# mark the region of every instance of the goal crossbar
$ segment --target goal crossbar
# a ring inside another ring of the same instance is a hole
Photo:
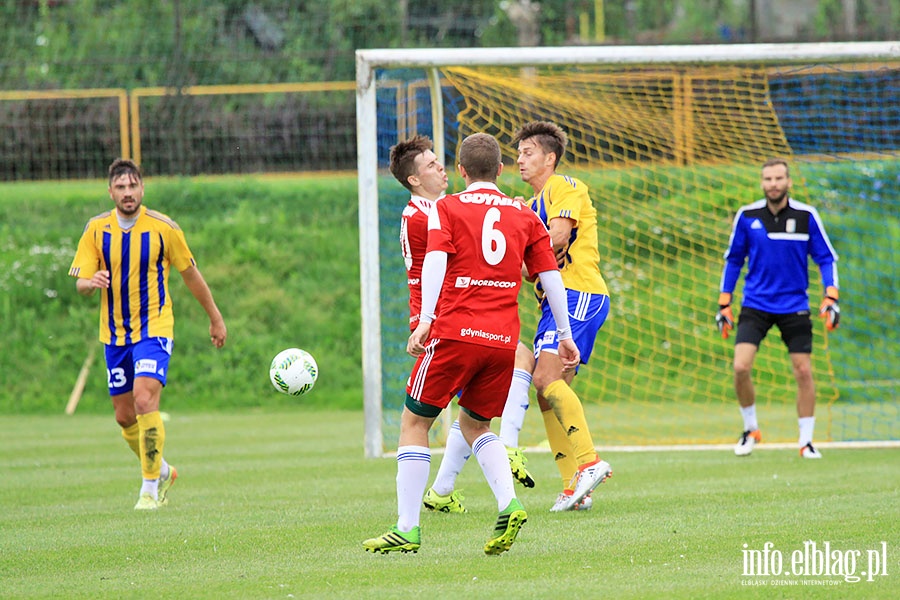
[[[856,59],[886,59],[900,57],[900,42],[839,42],[778,44],[739,44],[640,46],[532,47],[437,49],[379,49],[357,50],[357,85],[364,85],[360,78],[371,74],[372,69],[385,66],[426,68],[456,65],[485,65],[508,66],[568,64],[662,63],[770,61],[787,60],[820,61]]]

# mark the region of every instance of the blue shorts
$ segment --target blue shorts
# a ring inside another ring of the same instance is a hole
[[[123,346],[105,345],[105,353],[107,366],[108,384],[110,396],[115,396],[132,391],[135,377],[148,377],[158,380],[165,386],[173,344],[173,340],[169,338],[155,337],[142,340],[135,343]]]
[[[609,311],[609,296],[600,294],[594,294],[567,289],[568,313],[574,341],[579,350],[582,364],[587,364],[592,352],[597,334],[607,318]],[[543,350],[558,354],[559,340],[557,334],[557,326],[547,301],[542,302],[542,315],[537,327],[534,343],[534,355],[536,359]]]

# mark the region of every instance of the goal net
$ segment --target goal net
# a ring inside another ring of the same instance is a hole
[[[432,136],[449,172],[454,172],[456,146],[469,133],[486,132],[498,137],[508,167],[499,184],[509,194],[530,197],[533,191],[518,178],[513,132],[523,123],[537,119],[555,121],[567,131],[570,143],[558,171],[585,180],[597,209],[602,271],[610,287],[611,312],[598,337],[590,365],[583,367],[572,386],[583,400],[595,443],[604,447],[734,443],[742,424],[733,389],[731,365],[734,341],[720,339],[713,323],[724,254],[736,209],[760,198],[760,166],[768,157],[788,158],[794,183],[792,196],[817,207],[840,258],[842,323],[832,334],[815,318],[813,364],[817,390],[817,439],[823,441],[898,440],[899,344],[897,310],[900,216],[900,51],[895,43],[832,44],[481,49],[475,50],[362,50],[357,52],[357,96],[364,388],[367,456],[378,456],[396,447],[406,382],[414,360],[405,354],[408,320],[406,277],[398,242],[400,213],[409,195],[385,170],[390,146],[415,133]],[[796,441],[796,387],[785,347],[774,329],[762,344],[754,369],[759,415],[768,442]],[[519,303],[523,326],[520,339],[530,345],[538,310],[526,285]],[[540,445],[545,438],[540,414],[532,407],[521,435],[522,445]],[[823,293],[819,272],[810,261],[810,305],[815,310]],[[739,281],[734,306],[739,313],[742,285]],[[462,188],[459,177],[451,180],[451,192]]]

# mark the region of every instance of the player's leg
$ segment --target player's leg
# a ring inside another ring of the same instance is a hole
[[[509,469],[505,448],[497,435],[490,430],[490,418],[483,417],[464,408],[460,413],[460,426],[464,436],[472,442],[473,453],[480,466],[497,501],[500,510],[506,507],[512,499],[516,497],[512,475]]]
[[[740,313],[734,350],[733,370],[735,391],[743,422],[743,431],[734,448],[735,456],[747,456],[761,440],[761,434],[757,418],[755,389],[752,379],[752,369],[759,346],[774,322],[768,313],[743,307]]]
[[[135,378],[135,345],[119,346],[106,345],[105,351],[108,379],[108,386],[114,410],[116,420],[122,429],[121,433],[123,438],[142,464],[142,476],[144,471],[140,426],[137,417],[134,392]],[[146,499],[144,495],[144,484],[142,489],[136,509],[154,509],[158,507],[157,495],[148,489]],[[174,476],[170,476],[169,480],[174,482]],[[152,483],[148,484],[148,488],[153,487]]]
[[[549,404],[543,396],[538,394],[538,401],[547,436],[550,451],[561,477],[563,491],[559,493],[556,501],[551,508],[551,512],[558,512],[568,505],[574,490],[578,465],[574,457],[574,449],[564,429]],[[583,498],[581,502],[571,507],[572,510],[589,510],[592,505],[592,500],[589,494]]]
[[[596,461],[598,457],[594,448],[593,442],[580,399],[563,376],[563,366],[558,354],[558,340],[556,323],[548,306],[543,306],[542,315],[537,327],[534,344],[536,360],[532,381],[538,393],[546,399],[563,428],[574,450],[574,458],[579,465]],[[580,334],[587,338],[583,322],[571,317],[580,294],[569,289],[569,311],[573,337],[578,345],[576,330],[580,330]],[[608,312],[608,301],[605,305],[606,312],[598,320],[597,328],[592,328],[589,350],[593,347],[593,339]],[[582,361],[586,360],[582,355]]]
[[[417,552],[421,541],[419,522],[420,516],[420,500],[425,490],[429,473],[431,456],[428,439],[428,433],[435,419],[440,413],[440,408],[418,403],[407,395],[407,401],[401,415],[401,429],[397,453],[397,467],[396,486],[398,519],[396,525],[380,536],[363,541],[364,550],[376,553],[385,553],[394,551],[407,552]]]
[[[516,498],[513,478],[508,465],[508,460],[505,448],[498,436],[490,430],[490,419],[463,408],[460,415],[460,423],[463,433],[472,443],[473,452],[496,499],[499,513],[491,537],[483,547],[486,554],[499,554],[508,550],[516,539],[519,530],[527,519],[527,515],[520,501]]]
[[[407,385],[407,397],[401,417],[401,428],[397,454],[397,470],[396,485],[398,508],[397,524],[380,536],[363,541],[364,550],[376,553],[385,553],[395,551],[416,552],[420,546],[420,531],[419,522],[423,497],[429,476],[431,455],[429,446],[428,433],[434,421],[449,403],[453,393],[465,387],[469,374],[466,369],[456,367],[454,362],[458,354],[452,343],[439,340],[431,340],[424,353],[417,358]]]
[[[750,454],[757,443],[761,442],[761,436],[756,412],[755,389],[752,380],[752,367],[758,349],[756,345],[749,343],[735,344],[734,359],[734,385],[743,421],[743,432],[735,447],[735,454],[739,456],[745,456]]]
[[[506,447],[511,470],[515,479],[527,487],[534,487],[535,482],[532,476],[525,467],[527,460],[519,447],[519,434],[523,426],[526,412],[529,405],[529,393],[535,361],[533,352],[521,342],[517,345],[516,352],[515,365],[509,390],[501,419],[500,432],[500,439]]]
[[[112,402],[117,423],[120,425],[122,437],[138,459],[140,459],[139,430],[134,409],[134,402],[132,392],[129,391],[124,393],[115,395],[111,397]]]
[[[542,351],[539,357],[534,376],[534,382],[540,394],[546,399],[557,419],[566,433],[575,453],[574,459],[578,465],[589,463],[598,459],[590,431],[580,399],[562,375],[563,365],[557,354],[551,351]]]
[[[542,395],[537,394],[538,402],[545,427],[549,447],[561,477],[564,488],[569,484],[576,472],[578,466],[574,456],[574,450],[565,430],[562,426],[549,403]]]
[[[108,387],[114,410],[115,419],[121,428],[121,433],[123,438],[134,453],[140,460],[139,432],[136,417],[132,392],[134,375],[131,351],[131,346],[119,346],[105,345],[105,356],[108,379]]]
[[[444,454],[441,460],[438,471],[432,485],[425,494],[423,501],[423,505],[430,510],[451,513],[465,513],[466,510],[462,503],[463,497],[455,488],[456,480],[463,467],[471,455],[471,449],[461,433],[458,419],[453,422],[447,438]]]
[[[172,340],[165,338],[149,338],[133,345],[132,352],[134,367],[133,398],[139,433],[140,456],[143,480],[137,509],[148,509],[158,507],[164,498],[160,498],[160,478],[167,482],[165,493],[174,481],[173,473],[174,469],[166,464],[166,469],[170,473],[163,473],[166,432],[160,412],[160,401],[162,389],[166,383],[172,349]]]
[[[562,373],[562,362],[554,352],[541,351],[535,372],[535,383],[550,406],[552,411],[571,446],[577,468],[575,474],[565,488],[562,495],[557,501],[552,510],[559,511],[571,510],[612,474],[611,466],[601,459],[596,451],[581,401],[564,377],[552,378],[556,373]]]
[[[811,354],[794,353],[790,353],[792,368],[798,387],[797,408],[798,418],[814,417],[815,407],[815,386],[812,373],[811,358]]]
[[[506,447],[519,447],[519,434],[523,426],[526,412],[529,405],[529,394],[535,362],[533,351],[520,341],[516,347],[515,365],[501,420],[499,437]]]
[[[141,467],[143,480],[141,489],[139,502],[136,508],[149,508],[158,504],[158,487],[161,469],[161,459],[165,444],[165,427],[159,412],[159,400],[162,389],[162,383],[156,379],[139,375],[135,378],[134,389],[134,397],[139,433],[139,440]],[[146,501],[148,497],[152,502]]]
[[[789,351],[793,373],[798,387],[797,402],[798,426],[799,431],[798,444],[801,456],[805,458],[821,458],[821,453],[812,445],[815,422],[815,387],[811,362],[812,340],[812,322],[808,315],[792,315],[783,316],[779,324],[783,340]]]
[[[548,443],[563,482],[563,491],[552,509],[557,511],[561,501],[567,501],[574,491],[578,464],[575,457],[575,450],[566,430],[560,422],[547,399],[538,391],[537,397],[545,427]],[[595,337],[608,313],[608,303],[606,312],[595,311],[596,320],[586,323],[573,317],[569,319],[573,326],[573,334],[582,356],[582,361],[586,363],[592,353]],[[535,346],[540,349],[554,350],[559,347],[555,333],[555,323],[549,311],[544,311],[535,336]],[[563,377],[567,384],[571,384],[575,372],[569,372]],[[576,304],[581,295],[571,292],[572,299]]]
[[[801,456],[805,458],[821,458],[821,454],[814,447],[812,443],[815,424],[815,387],[812,373],[811,354],[795,353],[790,354],[794,376],[798,386],[797,406],[799,435],[798,444]]]
[[[570,385],[575,373],[570,371],[564,375],[562,362],[557,354],[559,341],[556,331],[556,325],[547,307],[539,324],[540,335],[536,336],[535,347],[539,352],[533,378],[534,386],[549,404],[571,443],[578,466],[574,481],[566,487],[573,487],[572,495],[565,498],[561,510],[570,510],[612,474],[611,466],[597,454],[581,401]],[[570,319],[573,338],[580,351],[582,364],[586,364],[590,357],[597,334],[608,316],[609,310],[609,296],[567,290]]]
[[[397,458],[398,471],[397,477],[398,518],[397,525],[399,530],[406,532],[419,526],[421,507],[420,501],[425,491],[430,470],[430,452],[428,434],[435,419],[440,413],[440,408],[428,406],[417,409],[418,414],[411,411],[409,401],[401,414],[401,431],[398,445]]]
[[[499,513],[492,536],[484,546],[485,554],[499,554],[509,549],[527,518],[524,508],[516,496],[513,478],[510,468],[505,447],[496,434],[490,429],[491,419],[501,415],[508,392],[509,384],[508,376],[515,363],[515,350],[480,347],[476,350],[480,357],[476,359],[479,365],[461,399],[460,426],[462,433],[471,446],[474,454],[496,499]],[[470,346],[469,353],[476,353]]]
[[[441,410],[441,408],[419,403],[408,396],[401,417],[401,429],[397,453],[397,467],[396,486],[398,513],[397,524],[380,536],[365,540],[363,546],[365,550],[375,553],[386,553],[394,551],[407,552],[417,552],[421,544],[420,525],[420,501],[426,488],[430,467],[430,452],[428,436],[431,426]]]

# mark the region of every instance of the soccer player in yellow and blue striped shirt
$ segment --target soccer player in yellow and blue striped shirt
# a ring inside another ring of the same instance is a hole
[[[210,321],[210,337],[214,346],[221,349],[228,335],[223,318],[185,240],[184,234],[175,222],[165,215],[142,206],[144,188],[141,171],[133,161],[117,158],[109,167],[109,194],[116,207],[91,219],[85,227],[69,272],[76,280],[76,290],[87,297],[99,289],[101,296],[99,340],[105,345],[108,385],[117,421],[122,428],[122,436],[141,461],[143,482],[135,510],[155,509],[168,503],[167,494],[178,473],[163,457],[165,430],[159,409],[161,392],[166,382],[174,335],[174,318],[168,280],[171,266],[179,271],[188,288],[207,313]]]
[[[595,339],[609,312],[609,291],[600,271],[596,212],[584,183],[576,178],[556,174],[556,169],[565,152],[568,137],[559,126],[547,121],[534,121],[524,125],[515,133],[514,142],[518,144],[518,165],[521,178],[535,190],[530,205],[548,228],[568,298],[568,311],[574,340],[579,349],[582,364],[587,364],[592,352]],[[529,382],[535,386],[550,445],[565,488],[550,511],[576,510],[590,508],[592,490],[612,474],[610,465],[597,455],[580,399],[570,386],[576,371],[565,371],[557,352],[559,341],[557,327],[539,284],[535,287],[542,313],[534,340],[533,353],[520,343],[518,348],[513,381],[501,421],[501,440],[509,447],[517,446],[518,433],[528,404]]]

